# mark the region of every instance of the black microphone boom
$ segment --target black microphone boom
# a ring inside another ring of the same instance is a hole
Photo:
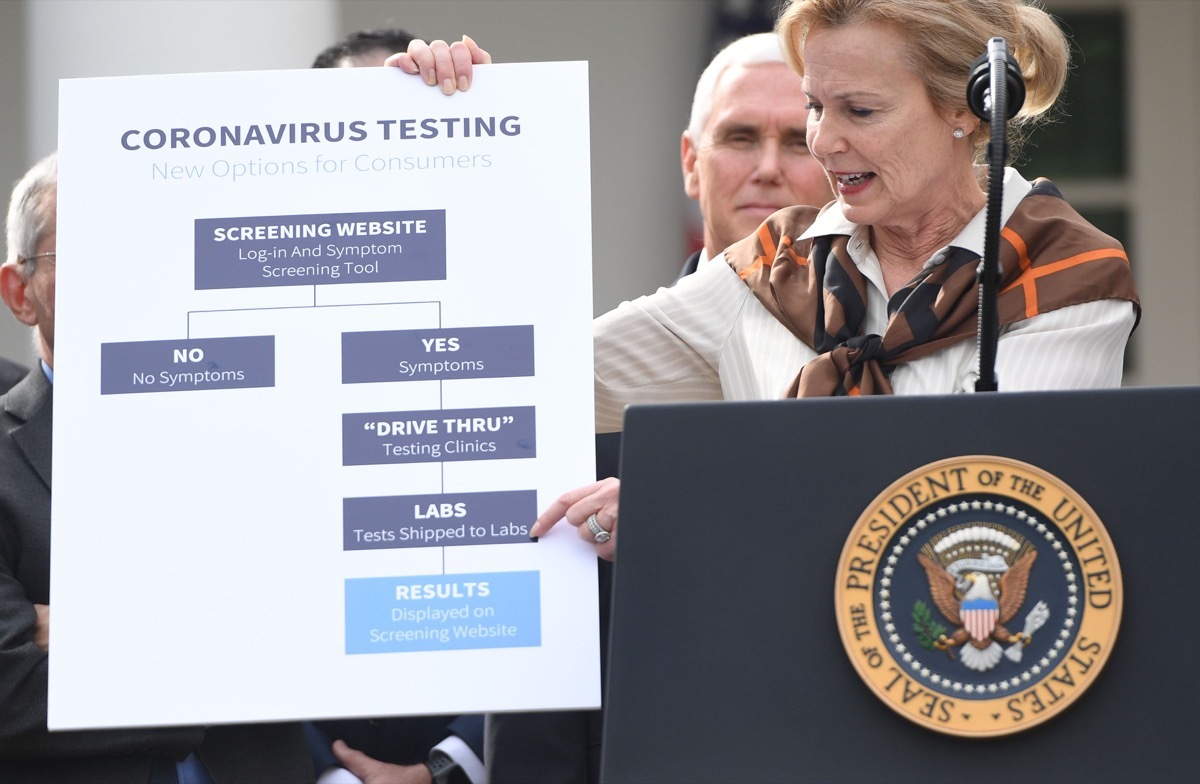
[[[1005,120],[1012,119],[1023,105],[1025,97],[1025,85],[1017,61],[1007,50],[1006,45],[994,54],[990,43],[989,50],[980,55],[970,67],[967,85],[967,99],[969,107],[975,115],[986,122],[991,122],[991,57],[998,57],[1002,51],[1004,61],[1007,108],[1005,112]],[[996,42],[1004,39],[991,39]]]
[[[979,266],[979,312],[977,337],[978,369],[975,392],[990,392],[999,390],[994,367],[998,347],[999,331],[997,298],[1000,278],[999,255],[1000,216],[1002,211],[1004,169],[1008,152],[1006,122],[1013,117],[1024,103],[1025,88],[1018,64],[1009,52],[1004,38],[991,38],[986,52],[973,63],[967,84],[967,101],[972,111],[991,126],[988,156],[989,169],[984,244],[984,253]]]

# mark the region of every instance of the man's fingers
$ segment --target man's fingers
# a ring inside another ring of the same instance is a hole
[[[470,49],[462,42],[455,42],[449,45],[449,54],[451,58],[456,90],[467,91],[470,86],[472,74],[472,61]],[[446,92],[445,86],[442,92]]]
[[[473,65],[492,63],[491,55],[468,36],[463,36],[463,40],[450,43],[439,39],[427,43],[420,39],[412,39],[406,52],[393,54],[385,60],[385,65],[399,68],[408,74],[418,74],[427,85],[436,86],[446,95],[469,89],[473,78]]]
[[[419,73],[424,82],[431,87],[438,84],[436,69],[436,59],[431,45],[419,39],[414,39],[409,45],[406,53],[415,66],[415,70],[409,70],[408,73]]]
[[[461,42],[468,48],[472,64],[488,64],[492,63],[492,56],[486,51],[481,48],[473,39],[466,35],[464,35]]]
[[[376,762],[373,758],[362,752],[352,748],[341,739],[333,741],[332,751],[342,766],[360,778],[365,778],[371,763]]]
[[[406,73],[413,74],[418,74],[420,70],[416,62],[410,54],[406,52],[400,52],[392,55],[387,58],[384,63],[385,66],[397,67]]]

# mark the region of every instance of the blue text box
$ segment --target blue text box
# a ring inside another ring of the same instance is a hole
[[[541,644],[540,574],[534,571],[515,572],[349,579],[345,580],[346,624],[346,654],[356,654],[519,647],[535,647]]]
[[[101,394],[117,394],[273,387],[275,382],[274,336],[249,336],[243,337],[110,343],[101,344]]]
[[[444,280],[446,276],[446,222],[444,210],[412,211],[195,219],[195,288],[218,289],[351,283]]]

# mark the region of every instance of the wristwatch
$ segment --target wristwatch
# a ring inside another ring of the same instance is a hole
[[[459,765],[450,755],[438,748],[432,748],[425,764],[429,770],[434,784],[471,784],[470,779]]]

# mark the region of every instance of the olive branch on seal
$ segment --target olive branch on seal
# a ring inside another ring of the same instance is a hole
[[[935,650],[935,643],[946,633],[946,628],[936,621],[930,607],[921,600],[917,600],[914,605],[912,613],[913,629],[921,646],[929,650]]]

